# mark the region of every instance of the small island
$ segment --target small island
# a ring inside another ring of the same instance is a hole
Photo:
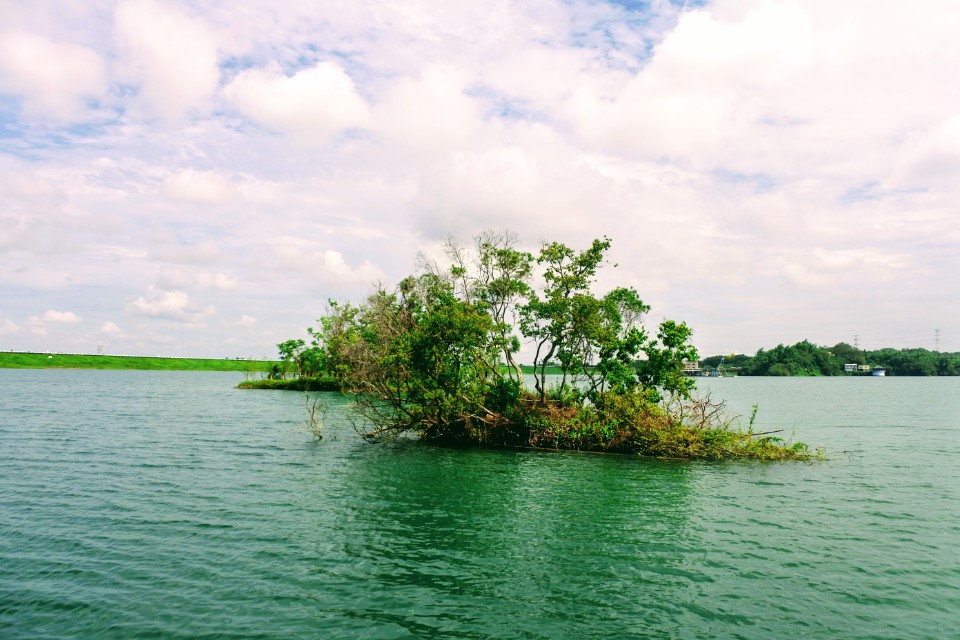
[[[469,247],[450,240],[445,243],[447,265],[421,257],[417,271],[390,290],[380,285],[361,305],[331,301],[317,328],[308,328],[309,340],[290,340],[279,345],[283,363],[295,363],[299,379],[318,379],[353,396],[364,426],[363,437],[376,441],[410,434],[430,443],[457,446],[488,446],[575,450],[686,459],[722,459],[805,460],[820,456],[802,443],[789,443],[769,432],[754,431],[753,416],[746,430],[737,427],[721,405],[693,395],[695,380],[684,375],[684,364],[698,359],[687,324],[664,319],[651,336],[642,320],[650,309],[632,288],[618,287],[598,296],[593,291],[598,270],[605,264],[610,238],[598,239],[581,252],[558,242],[545,243],[537,255],[516,249],[517,238],[510,232],[484,232]],[[533,355],[532,385],[516,361],[523,340]]]

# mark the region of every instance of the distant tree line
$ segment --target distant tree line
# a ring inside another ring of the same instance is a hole
[[[932,351],[920,348],[902,349],[887,348],[876,350],[860,350],[842,341],[831,347],[819,346],[804,340],[789,347],[781,344],[770,350],[759,349],[753,357],[741,354],[722,356],[712,356],[701,360],[701,367],[715,369],[722,364],[723,369],[735,371],[740,375],[755,376],[841,376],[858,374],[845,371],[844,364],[855,364],[886,369],[887,375],[902,376],[949,376],[960,375],[960,353],[948,353]]]

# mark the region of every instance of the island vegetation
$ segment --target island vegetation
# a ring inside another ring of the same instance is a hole
[[[317,327],[308,330],[309,339],[280,343],[282,358],[272,377],[327,377],[354,398],[363,436],[373,441],[410,434],[436,444],[523,447],[626,453],[675,458],[807,459],[817,454],[801,443],[789,443],[770,432],[755,432],[753,420],[742,430],[725,413],[723,405],[692,395],[695,381],[683,374],[684,363],[698,358],[686,323],[665,319],[650,334],[643,321],[649,309],[633,288],[618,287],[601,294],[594,293],[598,269],[607,264],[608,238],[597,239],[580,252],[556,241],[544,244],[537,255],[517,249],[514,234],[486,232],[469,245],[447,241],[445,265],[421,257],[417,271],[392,288],[378,286],[360,305],[330,301]],[[525,340],[533,362],[527,379],[516,358]]]
[[[903,349],[886,348],[877,350],[862,350],[843,342],[830,347],[816,345],[804,340],[789,346],[780,345],[768,350],[761,349],[753,356],[736,354],[706,357],[700,362],[703,369],[722,370],[748,376],[836,376],[869,374],[873,368],[882,368],[888,376],[951,376],[960,375],[960,353],[946,353],[919,348]],[[857,365],[857,369],[851,369],[850,365]]]

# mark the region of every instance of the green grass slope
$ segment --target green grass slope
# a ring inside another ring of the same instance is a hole
[[[255,372],[267,371],[274,362],[268,361],[195,358],[176,358],[100,355],[30,353],[24,352],[0,352],[0,368],[64,368],[87,369],[144,370],[224,371]]]

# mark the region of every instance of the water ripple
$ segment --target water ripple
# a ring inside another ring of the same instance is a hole
[[[0,632],[3,638],[682,638],[723,637],[935,638],[960,636],[960,446],[958,405],[931,402],[924,387],[864,386],[859,405],[846,388],[803,382],[781,394],[783,380],[724,387],[760,403],[773,420],[804,418],[804,432],[838,450],[857,450],[858,455],[821,464],[693,464],[571,454],[445,450],[404,442],[374,447],[357,441],[334,396],[327,440],[316,444],[307,432],[301,394],[237,392],[235,375],[146,372],[0,372],[5,393],[0,406]],[[939,397],[960,398],[955,380],[951,394],[937,381]]]

